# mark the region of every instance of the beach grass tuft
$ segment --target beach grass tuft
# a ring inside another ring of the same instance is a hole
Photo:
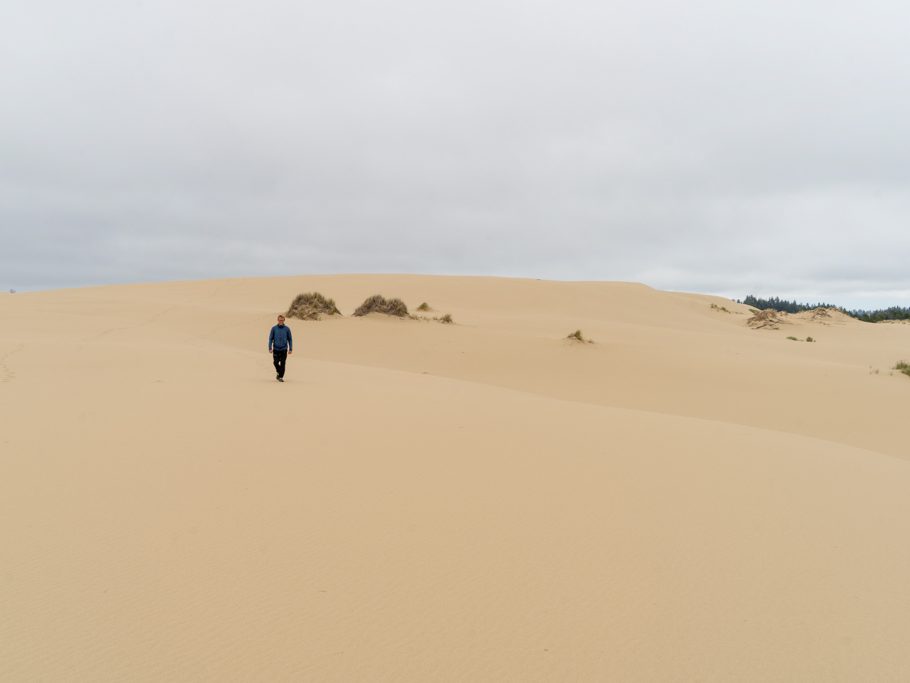
[[[310,292],[297,295],[291,303],[287,311],[286,316],[305,320],[320,320],[323,315],[341,315],[333,299],[326,297],[318,292]]]
[[[364,316],[370,313],[382,313],[388,315],[399,317],[408,317],[409,313],[406,304],[401,300],[397,298],[387,299],[382,296],[377,294],[366,299],[354,312],[353,316]]]

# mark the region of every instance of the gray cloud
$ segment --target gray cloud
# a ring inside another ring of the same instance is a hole
[[[0,285],[21,288],[170,278],[315,272],[396,271],[520,275],[557,278],[639,280],[662,288],[827,299],[850,305],[910,304],[910,279],[899,260],[908,248],[910,97],[902,86],[910,63],[903,33],[910,11],[896,2],[843,3],[675,2],[352,2],[40,2],[8,9],[1,28],[0,131]]]

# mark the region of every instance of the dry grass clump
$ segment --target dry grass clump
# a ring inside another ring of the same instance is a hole
[[[427,302],[423,302],[418,306],[416,310],[418,311],[425,312],[431,311],[433,310]]]
[[[711,310],[715,310],[720,312],[731,313],[731,311],[724,306],[721,306],[715,303],[711,303],[710,306]]]
[[[453,318],[452,318],[451,314],[446,313],[446,314],[440,317],[433,318],[441,323],[448,324],[453,324],[454,322]]]
[[[595,343],[590,339],[586,339],[583,335],[582,331],[579,329],[570,334],[565,337],[569,340],[584,343]]]
[[[304,320],[320,320],[322,315],[342,315],[333,299],[328,298],[318,292],[310,292],[297,295],[291,303],[286,314],[287,317],[298,318]]]
[[[910,363],[903,361],[899,361],[894,367],[894,369],[899,371],[906,375],[910,376]]]
[[[755,311],[753,316],[747,320],[747,325],[754,329],[779,329],[779,324],[786,324],[786,313],[779,312],[773,309],[767,309],[759,311]]]
[[[381,313],[398,317],[406,317],[409,315],[407,307],[404,302],[397,298],[387,299],[380,295],[373,295],[365,300],[356,310],[353,315],[356,316],[363,316],[372,313]]]

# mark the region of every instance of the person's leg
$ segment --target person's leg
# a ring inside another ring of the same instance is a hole
[[[285,373],[287,354],[287,350],[283,351],[276,352],[276,361],[275,363],[279,378],[283,378]]]
[[[280,353],[279,351],[273,351],[273,364],[275,368],[276,372],[276,378],[280,378],[282,375],[282,363]]]

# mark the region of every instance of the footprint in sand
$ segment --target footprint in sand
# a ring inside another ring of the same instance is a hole
[[[6,362],[9,357],[25,348],[22,344],[20,344],[12,350],[0,356],[0,384],[10,383],[14,380],[16,376],[14,371],[9,366]]]

